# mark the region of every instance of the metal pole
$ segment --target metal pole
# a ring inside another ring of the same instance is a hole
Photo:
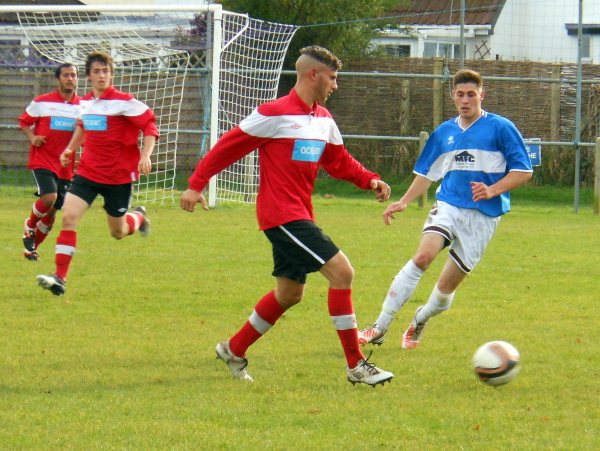
[[[220,128],[219,119],[220,72],[221,68],[222,43],[223,15],[222,10],[216,10],[213,16],[214,21],[213,30],[213,49],[211,65],[212,69],[211,88],[210,125],[210,149],[215,145],[219,137],[218,133]],[[214,207],[217,202],[217,192],[216,175],[209,180],[208,191],[208,203],[210,207]]]
[[[466,0],[461,0],[460,23],[460,59],[459,66],[461,69],[464,68],[465,58],[465,54],[464,56],[465,50],[464,36],[465,16],[465,4]]]
[[[576,151],[575,166],[575,181],[574,212],[578,214],[580,197],[580,162],[581,158],[580,139],[581,114],[582,76],[582,62],[581,58],[582,48],[582,26],[583,4],[583,0],[579,0],[578,23],[578,37],[577,60],[577,79],[576,102],[575,131],[575,147]]]

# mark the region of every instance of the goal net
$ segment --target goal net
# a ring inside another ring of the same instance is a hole
[[[143,177],[133,186],[136,202],[173,201],[177,172],[181,171],[180,182],[183,186],[190,171],[182,171],[186,157],[196,161],[210,149],[222,134],[236,125],[259,104],[275,98],[284,57],[297,27],[255,20],[247,15],[222,11],[220,4],[190,7],[150,7],[86,6],[40,6],[19,8],[17,17],[33,51],[55,63],[70,62],[78,65],[82,74],[84,60],[91,51],[102,50],[110,53],[115,61],[114,85],[122,91],[131,93],[155,111],[160,135],[153,156],[153,169],[150,177]],[[210,180],[209,203],[214,206],[217,201],[255,202],[258,183],[258,158],[255,151]],[[191,72],[198,81],[190,87],[185,86]],[[190,98],[198,98],[199,104],[191,110],[189,103]],[[194,120],[189,120],[188,115],[194,115]]]

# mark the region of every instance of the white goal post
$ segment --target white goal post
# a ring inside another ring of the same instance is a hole
[[[173,202],[180,144],[182,132],[204,136],[199,140],[195,154],[198,159],[210,149],[222,134],[236,125],[259,104],[275,98],[285,54],[297,27],[260,21],[246,15],[224,11],[219,4],[189,6],[157,5],[152,6],[82,5],[0,5],[0,13],[16,13],[22,31],[26,35],[31,51],[53,63],[70,62],[82,67],[88,52],[102,50],[112,54],[116,65],[114,84],[120,90],[131,93],[154,110],[160,135],[153,157],[153,171],[149,177],[143,177],[135,184],[134,193],[137,202]],[[212,207],[219,201],[254,203],[258,184],[258,157],[255,151],[214,177],[209,184],[209,203]],[[202,51],[203,73],[202,104],[195,113],[202,116],[202,130],[182,130],[182,104],[186,103],[186,78],[192,66],[198,73],[199,68],[190,63],[190,52]]]

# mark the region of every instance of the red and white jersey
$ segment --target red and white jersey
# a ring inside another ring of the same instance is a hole
[[[343,144],[341,134],[328,110],[316,103],[311,107],[305,104],[292,88],[289,95],[261,105],[237,126],[222,136],[218,142],[199,163],[189,180],[189,188],[202,192],[211,177],[254,150],[259,149],[260,178],[257,202],[257,216],[260,229],[264,230],[295,220],[314,220],[311,198],[317,173],[321,165],[331,176],[351,182],[363,189],[369,189],[371,179],[379,179],[378,175],[369,171],[349,154]]]
[[[99,98],[94,98],[92,91],[81,99],[81,117],[78,125],[84,129],[83,151],[76,170],[77,174],[98,183],[114,185],[130,183],[137,180],[139,176],[138,165],[140,159],[139,138],[140,131],[146,136],[159,136],[155,123],[155,116],[152,110],[145,104],[135,99],[132,95],[118,91],[115,87],[111,86],[103,92]]]
[[[39,96],[34,99],[19,118],[19,124],[20,128],[30,127],[36,135],[44,136],[46,142],[39,147],[30,145],[28,169],[46,169],[51,171],[61,179],[71,180],[73,173],[73,163],[66,167],[62,167],[59,159],[60,155],[67,146],[76,127],[79,114],[80,98],[75,94],[70,101],[63,98],[57,90]]]

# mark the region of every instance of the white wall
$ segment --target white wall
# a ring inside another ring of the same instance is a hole
[[[498,55],[502,60],[525,60],[549,62],[566,62],[575,63],[577,59],[577,37],[568,35],[565,27],[566,23],[578,24],[578,0],[507,0],[495,28],[492,40],[492,56]],[[600,23],[600,0],[583,0],[583,24]],[[599,36],[592,36],[591,51],[593,59],[587,62],[600,62]]]

